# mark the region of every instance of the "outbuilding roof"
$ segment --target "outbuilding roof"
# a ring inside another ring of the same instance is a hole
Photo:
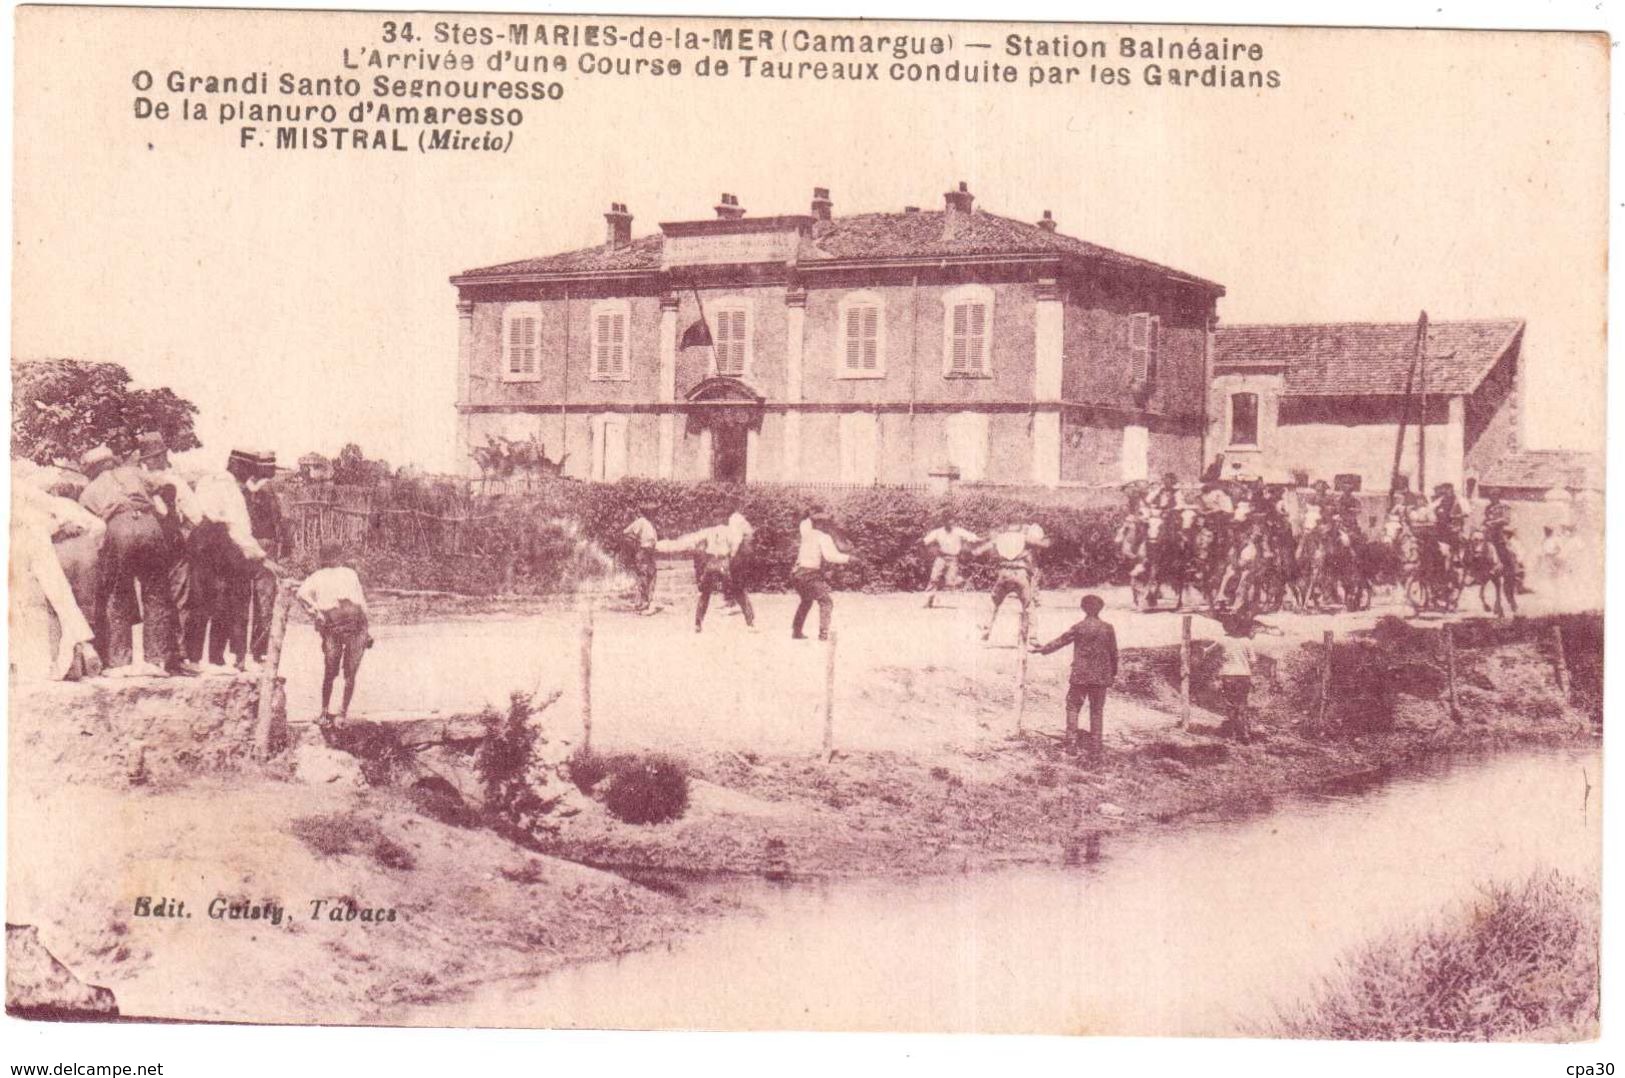
[[[1404,394],[1412,366],[1416,339],[1416,323],[1341,323],[1236,325],[1217,328],[1214,344],[1214,367],[1273,367],[1283,372],[1283,396],[1351,396]],[[1525,322],[1515,319],[1430,322],[1426,347],[1426,389],[1429,394],[1452,395],[1472,393],[1501,358],[1520,341]]]
[[[800,264],[835,264],[849,262],[1001,256],[1054,256],[1104,263],[1151,272],[1223,295],[1222,285],[1148,260],[1138,258],[1030,223],[975,209],[967,212],[945,210],[855,214],[824,219],[807,218],[808,225],[796,256]],[[541,276],[658,271],[662,267],[663,234],[637,238],[623,247],[603,245],[467,270],[453,278],[454,283],[480,283]]]

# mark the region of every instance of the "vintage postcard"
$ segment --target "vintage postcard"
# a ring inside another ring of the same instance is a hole
[[[1598,1037],[1609,38],[1595,33],[31,6],[16,10],[7,1010],[23,1018],[476,1027],[896,1031],[1399,1040],[1583,1041]]]

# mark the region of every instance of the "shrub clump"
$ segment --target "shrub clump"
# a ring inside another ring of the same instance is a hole
[[[660,823],[680,817],[689,803],[689,778],[686,765],[669,755],[657,754],[631,754],[617,759],[615,767],[601,783],[603,803],[609,812],[623,822],[634,824]]]
[[[1561,873],[1539,874],[1519,884],[1490,886],[1463,914],[1422,932],[1386,938],[1356,954],[1309,1006],[1281,1020],[1278,1035],[1304,1038],[1382,1040],[1578,1040],[1596,1037],[1599,1000],[1599,900],[1597,890]]]

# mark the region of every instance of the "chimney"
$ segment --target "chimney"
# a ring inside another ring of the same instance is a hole
[[[1038,227],[1048,232],[1052,233],[1056,231],[1057,223],[1054,219],[1050,210],[1046,209],[1042,212],[1042,217],[1038,223]]]
[[[951,213],[960,213],[969,214],[972,210],[974,200],[973,195],[969,192],[967,183],[961,180],[956,191],[950,191],[945,194],[946,209]]]
[[[745,214],[745,209],[740,205],[736,196],[725,192],[721,197],[719,202],[714,208],[718,219],[735,220],[742,218]]]
[[[613,248],[625,247],[630,244],[632,218],[625,204],[613,202],[609,211],[604,216],[606,223],[606,246]]]
[[[821,221],[827,221],[831,219],[833,206],[829,189],[821,187],[814,187],[811,205],[811,213],[814,218]]]

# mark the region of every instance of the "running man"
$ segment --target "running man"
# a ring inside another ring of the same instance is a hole
[[[1024,645],[1028,638],[1033,589],[1033,563],[1030,548],[1050,546],[1048,537],[1035,538],[1024,524],[1018,522],[1010,524],[974,550],[977,555],[993,553],[997,560],[997,572],[992,591],[993,610],[981,636],[984,642],[990,639],[999,610],[1004,600],[1013,594],[1020,604],[1019,640]]]
[[[923,536],[922,544],[936,551],[926,589],[927,595],[925,608],[933,608],[939,588],[959,589],[963,583],[960,567],[960,559],[966,543],[975,544],[980,542],[980,536],[959,525],[952,514],[944,514],[940,526]]]
[[[833,602],[827,574],[827,566],[850,563],[852,556],[842,551],[830,533],[832,525],[828,517],[822,514],[811,514],[800,522],[799,530],[800,538],[796,565],[791,575],[791,583],[800,598],[792,623],[792,639],[806,639],[803,629],[808,614],[815,602],[819,609],[819,641],[828,640],[833,610]]]

